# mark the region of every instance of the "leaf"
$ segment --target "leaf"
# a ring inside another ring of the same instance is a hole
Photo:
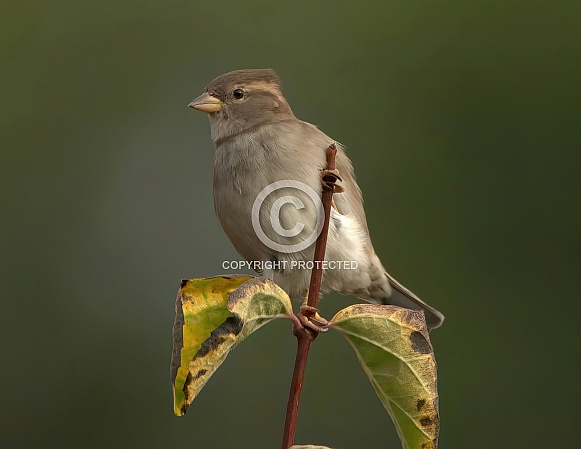
[[[173,348],[171,366],[171,376],[174,395],[174,413],[179,416],[184,414],[191,403],[212,375],[225,359],[229,352],[252,333],[268,322],[279,317],[292,314],[292,308],[289,297],[280,287],[268,280],[245,276],[223,276],[210,278],[194,279],[182,282],[176,300],[176,315],[173,331]]]
[[[199,351],[203,342],[209,338],[212,332],[232,316],[226,307],[229,293],[234,290],[252,277],[225,277],[186,280],[182,281],[176,300],[176,315],[173,330],[173,347],[171,365],[171,378],[174,389],[174,412],[178,415],[185,413],[184,403],[186,398],[183,391],[186,381],[190,382],[189,363]]]
[[[385,305],[358,304],[346,308],[338,312],[332,320],[332,327],[341,332],[354,349],[360,362],[382,403],[394,422],[404,449],[436,449],[439,430],[438,400],[436,364],[424,317],[423,312]]]

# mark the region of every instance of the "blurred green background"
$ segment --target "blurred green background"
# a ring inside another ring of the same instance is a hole
[[[445,326],[431,333],[440,370],[441,448],[526,448],[573,447],[578,439],[580,349],[578,284],[580,279],[581,26],[580,1],[452,1],[314,2],[137,0],[0,1],[0,230],[1,234],[0,283],[1,389],[0,446],[8,448],[279,448],[295,347],[288,322],[279,321],[265,328],[232,353],[183,418],[174,417],[168,371],[175,296],[180,279],[223,274],[222,261],[239,259],[214,218],[212,198],[213,149],[206,117],[185,107],[214,76],[238,68],[272,67],[278,72],[296,116],[316,124],[348,148],[365,196],[369,225],[377,251],[392,274],[447,315]],[[311,351],[296,441],[342,448],[399,448],[395,430],[346,342],[332,332],[319,338]],[[337,296],[323,299],[322,310],[328,317],[352,299]]]

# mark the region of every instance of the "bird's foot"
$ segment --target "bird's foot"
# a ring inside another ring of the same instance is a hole
[[[324,168],[320,173],[323,189],[328,190],[333,190],[333,193],[340,193],[344,192],[344,188],[338,183],[342,182],[342,178],[340,177],[338,169],[329,170]]]
[[[330,322],[318,314],[318,309],[314,307],[308,306],[307,304],[303,303],[300,308],[300,310],[297,315],[302,325],[309,328],[318,333],[323,332],[327,332]]]

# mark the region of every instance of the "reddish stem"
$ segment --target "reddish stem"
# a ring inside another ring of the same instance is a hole
[[[323,188],[322,196],[322,200],[324,211],[324,224],[320,234],[317,239],[315,248],[314,259],[314,265],[311,275],[307,305],[316,308],[318,304],[322,275],[322,262],[324,259],[327,241],[332,202],[333,188]],[[331,144],[327,150],[327,170],[331,171],[336,169],[335,162],[335,158],[337,151],[335,144]],[[323,177],[324,181],[333,183],[337,180],[333,176]]]
[[[297,339],[297,349],[287,408],[283,438],[282,449],[288,449],[293,445],[294,441],[300,398],[308,355],[311,344],[319,334],[309,328],[304,328],[298,319],[293,321],[293,333]],[[307,305],[316,308],[318,303],[322,276],[322,261],[324,261],[332,202],[333,188],[323,187],[322,200],[324,212],[324,224],[316,242],[314,257],[314,265],[311,275]],[[327,171],[335,170],[335,159],[337,151],[335,144],[331,144],[327,150]],[[336,176],[330,175],[322,178],[332,185],[336,180]]]
[[[291,385],[289,393],[283,438],[282,449],[288,449],[294,444],[294,440],[297,421],[300,398],[308,355],[311,344],[317,334],[310,329],[293,324],[293,333],[297,338],[297,349]]]

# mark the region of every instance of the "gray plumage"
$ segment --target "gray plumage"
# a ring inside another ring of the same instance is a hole
[[[264,270],[263,275],[270,277],[294,298],[302,299],[307,292],[311,270],[298,268],[298,262],[313,261],[314,244],[293,252],[281,251],[259,238],[253,225],[252,209],[257,197],[264,188],[278,181],[293,180],[303,183],[312,189],[319,198],[322,190],[320,172],[326,168],[326,150],[330,143],[336,143],[338,150],[336,162],[342,181],[343,193],[335,194],[325,258],[326,262],[337,261],[355,261],[357,269],[330,269],[323,271],[322,292],[335,291],[356,296],[366,301],[424,310],[429,329],[440,326],[444,318],[442,314],[422,301],[388,274],[375,253],[369,235],[361,192],[355,180],[352,164],[346,155],[343,147],[314,126],[296,118],[282,93],[278,76],[271,69],[254,69],[230,72],[215,79],[206,88],[204,93],[189,105],[209,114],[211,129],[211,136],[216,146],[214,173],[214,199],[216,212],[221,225],[236,249],[246,260],[258,262],[270,261],[278,263],[273,270]],[[254,217],[267,238],[279,245],[298,245],[316,230],[317,211],[308,195],[300,189],[285,187],[273,192],[265,198],[259,213]],[[269,211],[274,207],[279,213],[278,218],[284,230],[301,229],[297,235],[284,235],[274,227]],[[291,196],[296,203],[287,204]]]

